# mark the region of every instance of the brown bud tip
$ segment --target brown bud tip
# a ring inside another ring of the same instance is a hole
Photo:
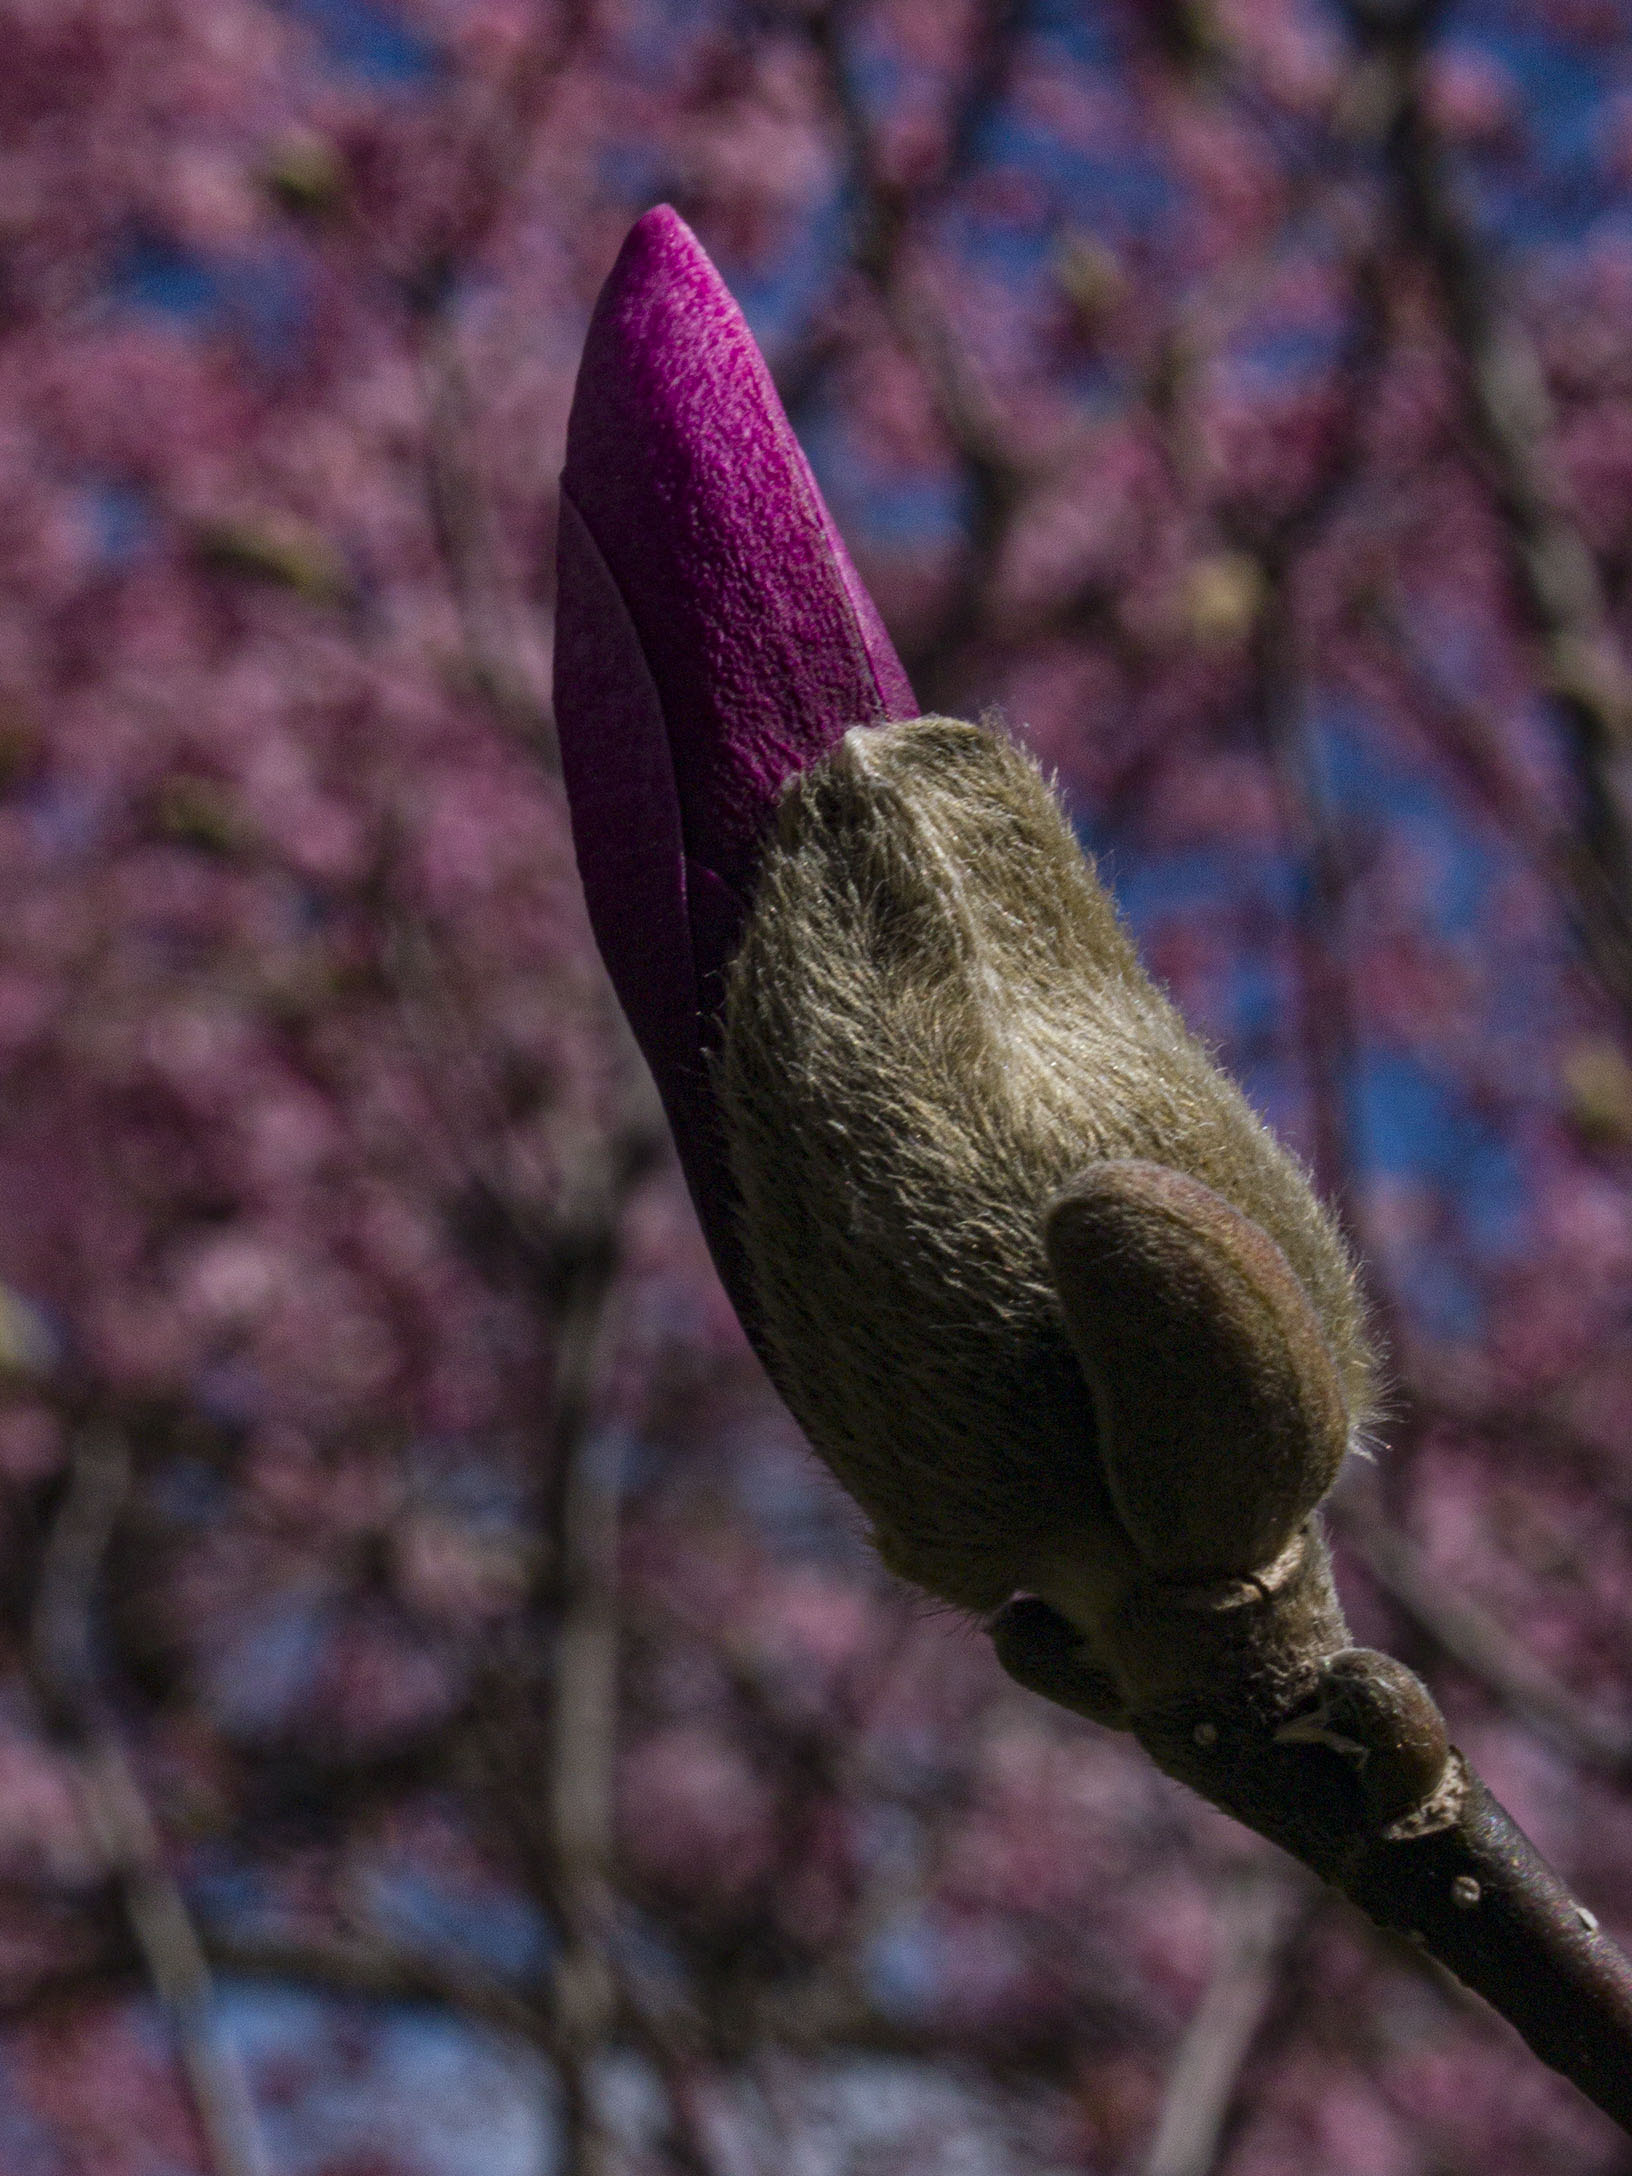
[[[1373,1822],[1384,1826],[1415,1810],[1429,1798],[1444,1777],[1450,1751],[1444,1721],[1426,1688],[1410,1670],[1390,1656],[1369,1649],[1345,1649],[1324,1663],[1316,1700],[1275,1732],[1280,1742],[1324,1744],[1354,1766]]]

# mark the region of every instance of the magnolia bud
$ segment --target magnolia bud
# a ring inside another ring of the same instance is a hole
[[[824,507],[742,317],[685,225],[662,207],[636,225],[596,306],[571,419],[561,502],[555,689],[562,763],[592,926],[661,1093],[714,1259],[746,1329],[818,1452],[867,1510],[887,1561],[946,1599],[988,1613],[1000,1658],[1018,1679],[1083,1714],[1132,1728],[1159,1763],[1338,1883],[1381,1923],[1418,1934],[1618,2119],[1631,2123],[1632,1975],[1453,1755],[1425,1689],[1389,1658],[1348,1648],[1314,1509],[1371,1406],[1372,1362],[1347,1253],[1305,1181],[1143,973],[1061,811],[1027,759],[993,732],[912,714],[912,691]]]

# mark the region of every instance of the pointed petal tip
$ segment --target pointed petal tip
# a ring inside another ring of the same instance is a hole
[[[904,672],[828,513],[750,329],[705,250],[672,206],[649,210],[630,231],[595,306],[575,392],[563,480],[622,595],[654,678],[670,737],[688,850],[745,900],[751,890],[763,837],[783,785],[855,724],[912,715],[916,707]]]
[[[610,328],[626,329],[630,305],[661,293],[671,303],[688,291],[715,289],[729,302],[719,274],[689,226],[669,204],[661,204],[646,212],[628,231],[598,296],[584,353],[591,354],[598,338],[605,338]]]
[[[620,252],[620,259],[645,257],[692,261],[717,280],[717,272],[691,227],[671,204],[664,202],[651,207],[631,227]]]
[[[684,385],[721,391],[761,360],[728,288],[692,230],[672,207],[662,203],[644,214],[629,231],[599,292],[587,331],[569,423],[565,474],[570,482],[587,472],[606,470],[609,433],[625,444],[630,430],[661,436],[683,394]]]

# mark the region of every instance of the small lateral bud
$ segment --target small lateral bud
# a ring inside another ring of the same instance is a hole
[[[1316,1701],[1275,1733],[1279,1742],[1324,1744],[1354,1766],[1371,1817],[1378,1825],[1393,1822],[1423,1805],[1443,1780],[1450,1752],[1444,1721],[1426,1688],[1406,1666],[1376,1650],[1350,1648],[1335,1654],[1323,1667]]]

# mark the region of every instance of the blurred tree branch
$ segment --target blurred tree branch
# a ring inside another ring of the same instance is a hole
[[[550,2001],[521,1992],[463,1958],[444,1952],[430,1953],[404,1947],[374,1933],[337,1935],[318,1928],[293,1931],[245,1931],[205,1922],[200,1939],[217,1970],[236,1976],[288,1981],[334,1992],[388,2001],[427,2002],[512,2035],[554,2059],[560,2051]]]
[[[803,21],[820,60],[843,143],[853,222],[849,263],[874,298],[895,340],[921,371],[962,476],[967,504],[964,548],[932,629],[904,658],[920,698],[931,711],[956,699],[961,653],[979,623],[991,578],[1030,480],[1027,465],[1014,452],[994,407],[931,289],[912,264],[913,241],[965,177],[979,149],[980,135],[1008,88],[1026,14],[1016,0],[978,0],[968,56],[934,173],[904,181],[891,174],[851,67],[846,37],[854,11],[849,0],[823,0]],[[838,345],[825,330],[778,371],[779,390],[796,420],[835,358]]]
[[[561,0],[537,10],[507,69],[469,115],[465,191],[447,206],[398,277],[409,308],[425,391],[425,492],[432,528],[460,619],[471,682],[500,723],[522,736],[552,775],[560,768],[549,704],[525,634],[532,616],[508,568],[478,456],[475,404],[456,315],[460,281],[504,215],[561,83],[594,28],[594,0]]]
[[[618,1660],[617,1575],[618,1506],[615,1443],[580,1416],[570,1438],[558,1433],[557,1591],[559,1598],[552,1691],[551,1757],[547,1780],[549,1832],[556,1869],[555,1908],[563,1942],[555,1982],[555,2005],[567,2124],[567,2168],[571,2176],[596,2176],[610,2164],[596,2097],[595,2065],[611,2039],[615,2010],[612,1796]],[[582,1373],[589,1376],[594,1361],[587,1350]]]
[[[460,621],[468,675],[473,691],[504,727],[530,746],[551,776],[559,772],[559,755],[549,703],[523,634],[526,608],[507,567],[477,458],[473,395],[457,325],[450,317],[442,289],[418,321],[418,347],[425,392],[425,492],[432,528]]]
[[[1361,55],[1367,95],[1386,122],[1380,135],[1400,250],[1423,261],[1433,281],[1445,328],[1459,359],[1468,428],[1508,539],[1518,590],[1540,647],[1543,684],[1553,698],[1572,758],[1582,806],[1580,835],[1572,851],[1574,885],[1595,963],[1624,1012],[1632,1003],[1632,841],[1627,812],[1627,771],[1632,749],[1632,684],[1612,628],[1602,577],[1570,507],[1550,452],[1557,425],[1540,357],[1503,294],[1499,270],[1462,207],[1427,98],[1428,38],[1441,13],[1441,0],[1344,0]]]
[[[171,2027],[213,2176],[272,2176],[262,2133],[242,2064],[219,2024],[211,1976],[197,1928],[166,1861],[158,1828],[102,1693],[96,1631],[103,1563],[130,1486],[129,1453],[121,1438],[106,1423],[91,1420],[76,1435],[64,1496],[43,1548],[30,1649],[34,1686],[47,1715],[75,1756],[87,1826],[117,1888],[144,1971]]]
[[[623,2020],[654,2055],[674,2109],[677,2158],[686,2169],[707,2169],[689,2073],[673,2037],[649,2011],[622,1998],[614,1941],[612,1785],[618,1709],[618,1451],[600,1410],[601,1379],[611,1343],[621,1224],[630,1193],[650,1168],[665,1134],[650,1081],[614,1006],[607,1013],[618,1084],[604,1137],[582,1137],[549,1228],[510,1202],[501,1176],[467,1160],[469,1178],[493,1204],[512,1234],[515,1273],[535,1306],[550,1295],[554,1362],[542,1449],[547,1475],[540,1577],[529,1609],[491,1660],[478,1706],[491,1790],[530,1885],[557,1927],[562,1945],[550,1993],[548,2046],[562,2078],[567,2176],[598,2176],[611,2165],[595,2076]],[[460,279],[504,214],[557,88],[594,25],[590,0],[570,0],[522,38],[509,71],[470,122],[470,186],[401,271],[425,393],[425,488],[434,536],[460,619],[471,685],[501,727],[526,741],[551,777],[560,769],[554,731],[523,632],[528,612],[508,571],[477,454],[476,406],[454,309]],[[450,1007],[429,933],[400,917],[396,954],[406,1004],[427,989],[444,1017]],[[476,1044],[457,1024],[434,1043],[464,1054]],[[552,1652],[542,1680],[530,1639]]]
[[[1226,1884],[1216,1914],[1215,1957],[1210,1980],[1169,2072],[1157,2124],[1141,2176],[1208,2176],[1215,2168],[1241,2073],[1277,1991],[1287,1951],[1300,1932],[1319,1893],[1307,1877],[1276,1866],[1255,1864],[1240,1871]]]
[[[1376,1501],[1377,1491],[1358,1476],[1350,1476],[1329,1507],[1337,1530],[1353,1542],[1382,1589],[1443,1652],[1474,1676],[1507,1710],[1528,1723],[1575,1762],[1624,1780],[1632,1777],[1632,1730],[1573,1693],[1491,1612],[1450,1585],[1408,1534],[1384,1516]]]
[[[1580,663],[1589,637],[1594,659],[1607,659],[1607,626],[1595,568],[1543,485],[1538,440],[1546,424],[1535,357],[1522,369],[1484,302],[1487,286],[1428,158],[1420,81],[1423,44],[1439,0],[1349,0],[1362,52],[1337,108],[1343,133],[1361,150],[1377,147],[1407,208],[1403,233],[1425,226],[1450,317],[1459,334],[1486,440],[1500,456],[1496,493],[1519,544],[1532,610],[1549,637],[1549,663],[1587,769],[1586,847],[1615,904],[1625,900],[1624,857],[1600,761],[1614,722]],[[1275,788],[1285,846],[1293,866],[1299,985],[1316,1182],[1357,1236],[1364,1232],[1349,1113],[1358,1046],[1343,950],[1347,868],[1310,747],[1293,578],[1295,562],[1334,510],[1360,465],[1366,396],[1388,352],[1384,239],[1365,237],[1352,248],[1354,303],[1339,375],[1341,405],[1317,466],[1294,503],[1268,522],[1223,510],[1225,534],[1258,561],[1263,599],[1252,633],[1252,709]],[[1381,1926],[1411,1926],[1437,1955],[1520,2028],[1532,2046],[1624,2124],[1632,2111],[1623,2076],[1632,2044],[1632,1971],[1470,1774],[1457,1818],[1432,1848],[1378,1836],[1331,1878]],[[1625,1735],[1603,1724],[1470,1603],[1437,1592],[1418,1553],[1380,1517],[1349,1513],[1380,1582],[1502,1699],[1587,1757],[1619,1770],[1627,1749]],[[1190,2087],[1180,2062],[1151,2165],[1160,2171],[1206,2169],[1217,2135],[1180,2117]],[[1198,2026],[1197,2069],[1233,2083],[1243,2044]],[[1436,1887],[1481,1906],[1477,1933],[1436,1907]],[[1403,1324],[1386,1293],[1378,1313],[1396,1352],[1404,1352]],[[1171,443],[1175,419],[1158,409]],[[1218,2108],[1217,2083],[1200,2103]],[[1189,64],[1205,59],[1190,41]]]

